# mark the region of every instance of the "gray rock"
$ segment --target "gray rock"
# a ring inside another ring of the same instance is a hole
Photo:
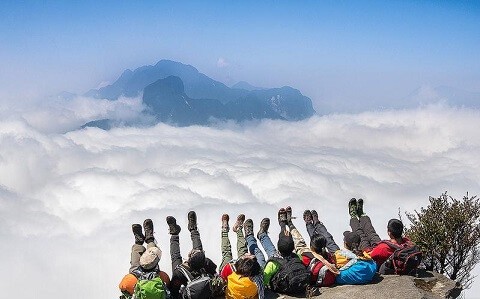
[[[347,298],[360,299],[385,298],[392,299],[444,299],[442,298],[452,299],[456,298],[460,295],[461,289],[455,282],[438,273],[430,272],[421,272],[419,277],[390,275],[378,277],[371,284],[363,285],[349,285],[335,286],[327,288],[320,288],[321,294],[310,298],[331,299]],[[295,297],[267,292],[266,299],[272,299],[276,298],[280,299],[303,298],[307,298],[304,296]]]

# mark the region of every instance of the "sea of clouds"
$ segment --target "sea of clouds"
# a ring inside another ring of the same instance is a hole
[[[272,218],[271,236],[275,244],[279,228],[275,221],[278,208],[292,205],[298,228],[307,235],[301,217],[304,209],[317,209],[321,219],[340,245],[342,232],[348,228],[347,202],[351,197],[364,198],[366,211],[371,217],[380,236],[386,238],[386,222],[391,218],[427,205],[429,196],[437,196],[444,192],[459,198],[467,193],[480,195],[480,111],[439,106],[430,106],[409,110],[383,111],[323,116],[299,122],[268,121],[239,125],[228,123],[213,127],[174,127],[164,124],[141,128],[118,128],[108,131],[92,128],[74,130],[86,122],[99,117],[136,119],[143,108],[139,99],[124,99],[119,102],[102,101],[76,97],[65,103],[50,104],[28,109],[0,109],[0,249],[2,253],[2,298],[117,298],[118,283],[129,267],[130,249],[133,242],[131,223],[142,223],[145,218],[153,218],[158,244],[163,251],[160,267],[171,273],[166,216],[174,215],[182,227],[181,250],[184,255],[192,248],[186,225],[187,211],[194,209],[198,215],[200,231],[207,256],[220,264],[220,243],[221,215],[228,212],[233,220],[241,212],[254,220],[256,231],[261,218]],[[478,281],[466,295],[471,298],[480,291]]]

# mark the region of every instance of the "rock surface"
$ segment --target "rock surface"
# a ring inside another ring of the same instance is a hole
[[[422,272],[419,277],[405,276],[398,276],[394,275],[377,277],[375,281],[367,285],[346,285],[320,289],[321,295],[309,298],[332,299],[344,298],[365,299],[379,298],[400,299],[425,299],[456,298],[460,295],[461,289],[457,287],[455,282],[437,273],[429,272]],[[306,298],[306,296],[301,296],[295,297],[271,293],[267,293],[266,299],[275,299]]]

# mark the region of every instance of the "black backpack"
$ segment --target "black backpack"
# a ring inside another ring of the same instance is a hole
[[[272,258],[271,260],[280,264],[280,269],[273,276],[270,281],[270,286],[273,291],[281,293],[290,294],[300,294],[305,292],[307,287],[310,283],[311,277],[311,273],[298,257],[296,255],[292,255],[292,256],[284,258]]]
[[[391,256],[387,260],[385,266],[393,270],[395,274],[402,275],[409,275],[414,273],[417,269],[421,262],[422,258],[422,253],[418,247],[418,246],[411,242],[406,242],[402,244],[396,244],[392,242],[388,241],[383,241],[380,243],[385,243],[393,249],[395,250]]]
[[[225,288],[225,284],[223,280],[220,276],[215,275],[213,278],[202,270],[199,276],[194,278],[191,272],[182,265],[176,267],[187,279],[187,284],[182,286],[180,290],[180,295],[182,299],[206,299],[215,297],[223,294]]]

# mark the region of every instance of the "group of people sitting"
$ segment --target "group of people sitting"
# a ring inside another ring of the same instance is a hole
[[[172,264],[172,278],[160,270],[158,265],[162,252],[156,245],[152,220],[148,219],[143,222],[143,233],[141,224],[133,224],[132,229],[136,243],[132,246],[130,271],[120,282],[121,298],[174,298],[213,298],[221,296],[227,298],[265,298],[265,287],[279,293],[312,295],[319,292],[319,288],[340,284],[366,284],[372,281],[376,273],[383,274],[413,274],[421,259],[421,252],[409,239],[403,236],[403,223],[397,219],[392,219],[387,223],[388,240],[381,240],[363,209],[363,200],[352,198],[348,204],[351,230],[343,233],[344,247],[340,248],[319,218],[315,210],[304,210],[303,217],[310,240],[309,245],[293,223],[291,207],[283,208],[278,211],[278,222],[281,228],[276,247],[269,236],[270,218],[265,218],[261,221],[258,233],[254,235],[253,221],[242,214],[237,217],[232,229],[236,233],[237,249],[237,259],[233,258],[229,234],[229,214],[222,215],[221,240],[222,260],[217,272],[217,265],[205,255],[197,226],[197,216],[193,210],[188,213],[188,229],[190,233],[193,247],[185,262],[180,253],[179,234],[181,230],[174,217],[168,216],[166,220],[169,228],[170,240],[170,252]],[[258,241],[266,253],[266,258],[258,245]]]

